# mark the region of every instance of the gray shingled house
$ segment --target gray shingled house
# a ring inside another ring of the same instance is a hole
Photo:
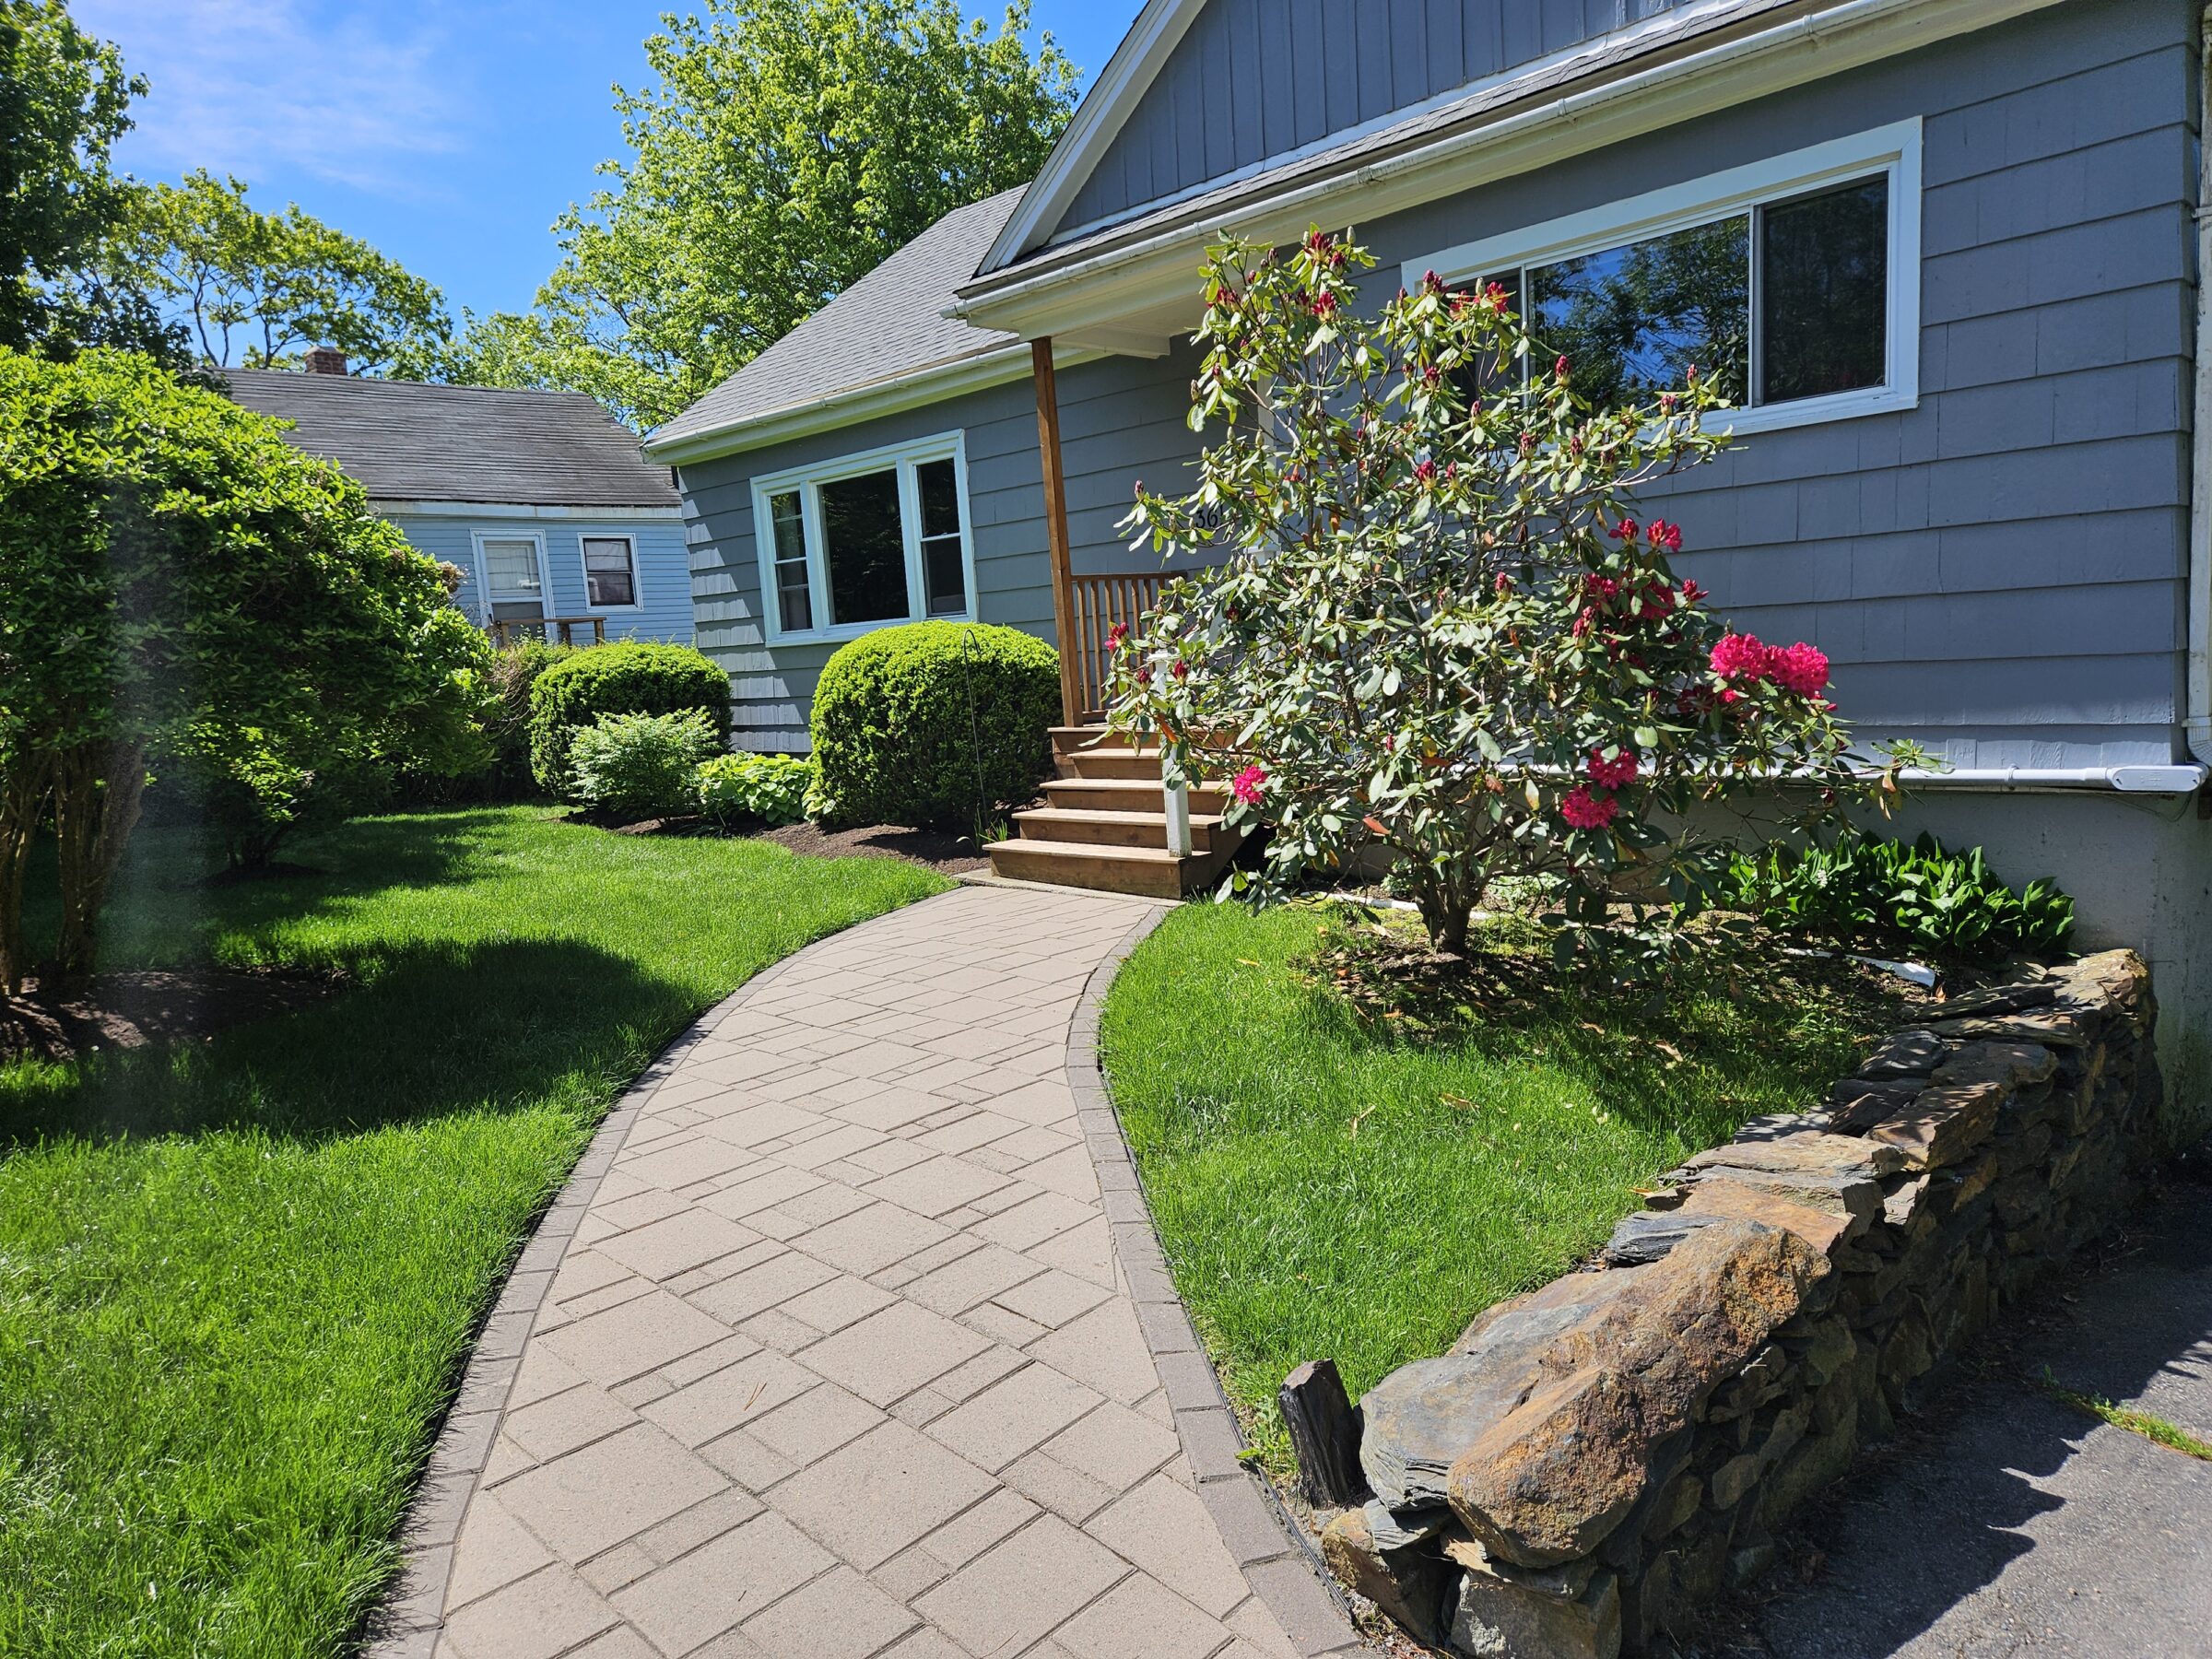
[[[581,642],[628,638],[690,643],[694,636],[689,573],[681,505],[667,466],[646,460],[636,439],[584,394],[419,383],[349,376],[342,356],[326,348],[309,354],[308,371],[225,370],[236,402],[293,423],[290,441],[311,453],[335,460],[366,488],[376,509],[424,553],[454,564],[465,575],[453,601],[498,639],[551,636]]]
[[[1224,229],[1288,241],[1314,223],[1350,229],[1381,256],[1376,296],[1423,272],[1509,283],[1540,327],[1571,324],[1575,297],[1604,291],[1632,251],[1694,234],[1739,249],[1738,275],[1706,307],[1735,323],[1742,448],[1675,485],[1665,509],[1688,538],[1680,562],[1745,629],[1818,642],[1837,664],[1837,698],[1865,734],[1913,736],[1952,766],[1919,785],[1906,825],[1983,844],[2016,880],[2048,870],[2078,895],[2086,936],[2147,947],[2179,1031],[2206,1025],[2212,911],[2212,832],[2198,811],[2212,739],[2212,421],[2198,419],[2200,6],[2186,0],[1150,0],[1031,185],[953,213],[647,441],[653,457],[678,465],[693,548],[700,644],[730,668],[743,744],[803,749],[810,687],[837,642],[885,622],[934,614],[1014,624],[1064,643],[1071,718],[1094,700],[1096,636],[1116,606],[1148,590],[1115,528],[1136,480],[1169,488],[1196,451],[1185,423],[1200,253]],[[1637,348],[1658,363],[1713,347],[1653,317]]]

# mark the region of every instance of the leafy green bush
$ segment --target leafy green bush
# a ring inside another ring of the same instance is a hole
[[[710,714],[700,708],[663,714],[611,714],[573,733],[571,747],[571,798],[585,807],[633,819],[680,815],[692,809],[697,800],[694,779],[698,767],[722,742]]]
[[[806,798],[815,776],[812,762],[805,758],[781,754],[739,753],[715,756],[700,763],[695,774],[700,810],[722,824],[751,817],[771,825],[788,824],[805,818]]]
[[[1794,850],[1778,846],[1737,859],[1733,871],[1738,905],[1776,928],[1810,933],[1857,947],[1966,960],[1989,960],[2014,953],[2046,954],[2062,947],[2073,929],[2073,900],[2051,880],[2040,877],[2016,892],[1990,872],[1982,848],[1952,853],[1926,833],[1911,843],[1853,833],[1830,846]]]
[[[530,692],[529,744],[531,770],[540,787],[561,799],[573,799],[570,751],[576,734],[606,714],[631,713],[663,714],[696,708],[708,713],[719,743],[727,741],[730,685],[724,671],[693,647],[623,641],[578,651],[539,671]]]
[[[1011,627],[925,622],[883,629],[841,646],[826,664],[813,697],[811,732],[820,786],[808,806],[841,822],[972,828],[1004,804],[1026,802],[1051,766],[1050,727],[1059,713],[1059,659],[1051,646]]]
[[[62,361],[0,349],[0,991],[26,973],[20,907],[29,852],[43,825],[52,823],[61,910],[53,976],[66,981],[93,971],[101,910],[140,812],[149,771],[222,781],[226,800],[253,795],[232,850],[250,858],[327,788],[385,779],[401,767],[450,775],[480,765],[489,643],[451,604],[438,567],[372,511],[360,484],[288,443],[282,424],[174,378],[147,358],[96,348]]]
[[[547,669],[577,654],[577,647],[540,641],[524,641],[497,653],[490,683],[498,700],[498,711],[486,728],[494,748],[494,758],[483,779],[493,798],[509,798],[535,792],[530,759],[532,696],[536,681]]]

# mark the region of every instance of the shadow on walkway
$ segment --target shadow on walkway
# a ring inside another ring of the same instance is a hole
[[[1715,1630],[1696,1650],[1715,1659],[2011,1659],[2014,1654],[2153,1659],[2212,1653],[2212,1466],[2052,1400],[2034,1385],[2046,1367],[2065,1387],[2140,1408],[2212,1441],[2212,1168],[2182,1171],[2099,1265],[2039,1291],[2040,1313],[1999,1335],[1922,1420],[1854,1472],[1848,1498],[1840,1489],[1802,1519],[1776,1568],[1728,1628]]]

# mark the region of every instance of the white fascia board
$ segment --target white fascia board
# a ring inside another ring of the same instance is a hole
[[[924,406],[968,393],[1028,378],[1033,370],[1030,345],[1018,342],[984,353],[923,368],[823,398],[769,411],[717,429],[664,440],[649,435],[643,447],[655,462],[676,466],[726,456]],[[1064,368],[1108,355],[1097,350],[1054,351],[1055,368]]]
[[[599,523],[628,522],[679,522],[683,516],[683,507],[540,505],[524,503],[411,500],[371,498],[369,506],[381,516],[406,515]]]
[[[979,266],[982,273],[995,270],[1044,241],[1102,159],[1204,5],[1206,0],[1148,0],[1081,103]]]
[[[1512,115],[1421,143],[1335,174],[1205,214],[1193,214],[1141,239],[1032,276],[1012,272],[972,288],[956,309],[975,325],[1033,336],[1100,324],[1194,292],[1196,265],[1206,245],[1230,232],[1272,243],[1293,240],[1312,223],[1338,226],[1373,220],[1505,177],[1513,176],[2045,8],[2062,0],[1846,0],[1841,4],[1525,108]]]

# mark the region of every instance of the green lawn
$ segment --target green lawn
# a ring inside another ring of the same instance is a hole
[[[1442,1352],[1474,1314],[1499,1299],[1548,1280],[1587,1255],[1639,1201],[1632,1189],[1760,1112],[1807,1105],[1882,1027],[1864,980],[1838,988],[1774,981],[1737,1003],[1717,990],[1656,1014],[1553,997],[1536,1014],[1421,1041],[1365,1031],[1341,997],[1293,965],[1316,947],[1327,912],[1303,906],[1253,916],[1237,907],[1191,904],[1176,912],[1134,955],[1112,986],[1101,1023],[1103,1059],[1177,1282],[1231,1394],[1274,1466],[1288,1457],[1273,1397],[1284,1373],[1304,1359],[1335,1358],[1355,1396],[1400,1362]]]
[[[340,1651],[394,1564],[393,1533],[475,1317],[524,1230],[621,1088],[695,1014],[810,939],[944,887],[931,873],[888,860],[809,861],[759,841],[630,839],[555,821],[541,808],[452,811],[362,820],[287,854],[329,872],[212,889],[188,878],[206,867],[176,833],[147,832],[115,903],[108,967],[216,961],[343,969],[354,982],[336,999],[163,1052],[109,1053],[80,1065],[0,1065],[0,1652],[11,1655],[318,1655]]]

